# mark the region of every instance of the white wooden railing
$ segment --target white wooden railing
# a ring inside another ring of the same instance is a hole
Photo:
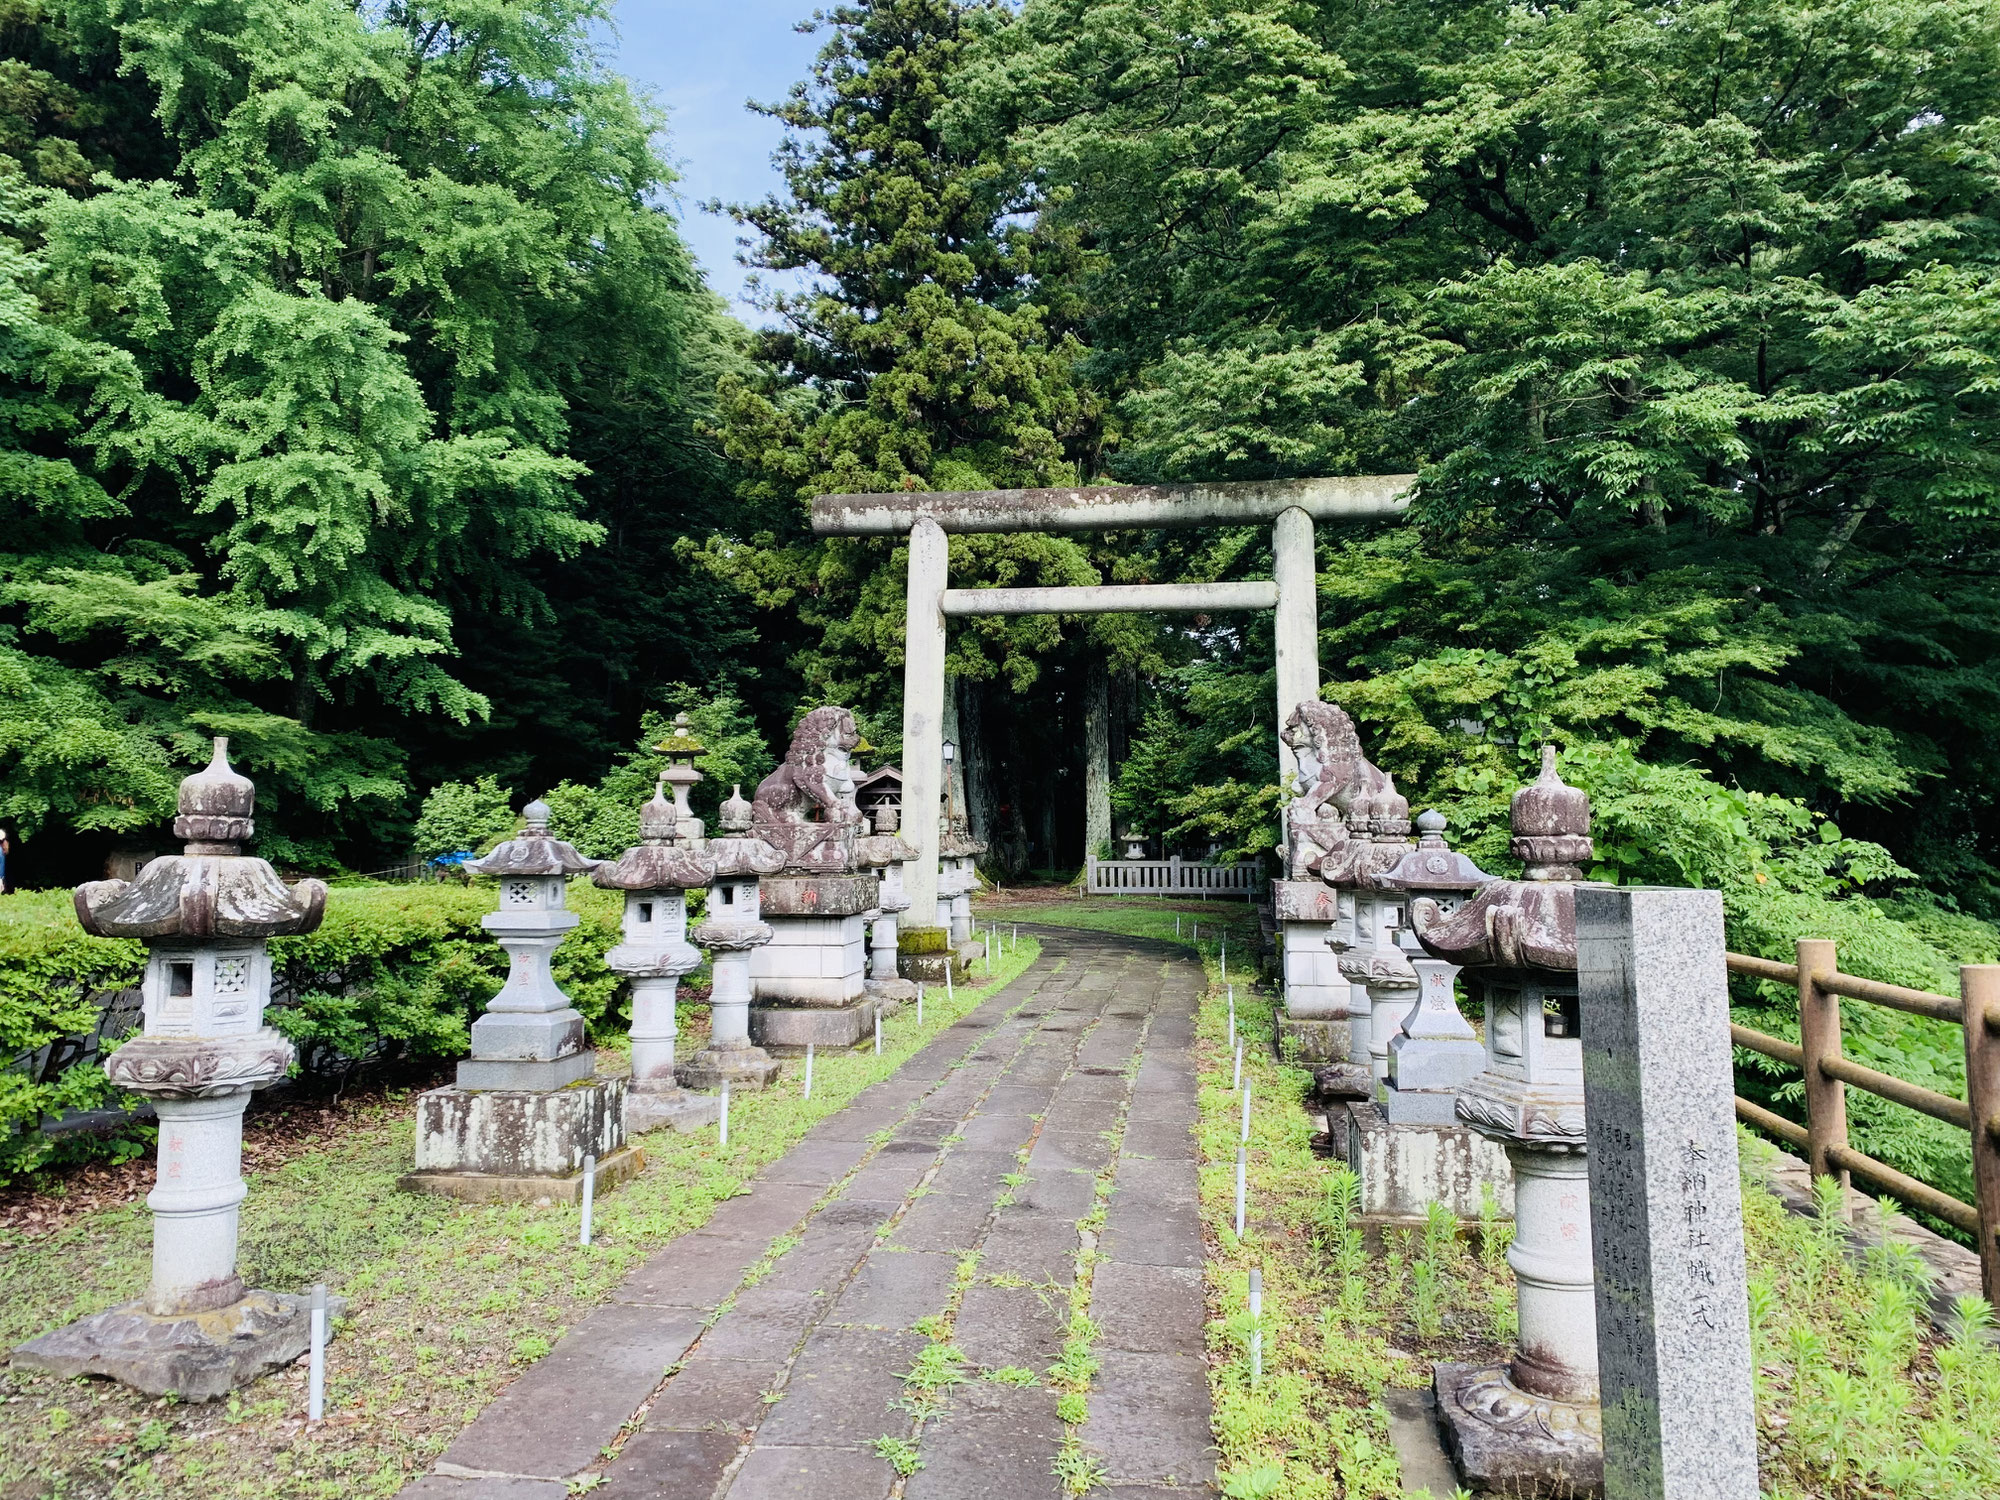
[[[1163,860],[1087,859],[1087,895],[1180,895],[1245,897],[1254,893],[1260,886],[1258,861],[1225,864],[1185,861],[1176,856]]]

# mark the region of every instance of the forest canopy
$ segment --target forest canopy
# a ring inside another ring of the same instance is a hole
[[[892,544],[811,537],[805,507],[817,492],[1416,471],[1422,487],[1406,525],[1321,536],[1321,675],[1377,759],[1497,869],[1504,799],[1547,737],[1604,806],[1602,876],[1722,884],[1740,924],[1784,898],[2000,917],[2000,528],[1994,410],[2000,338],[2000,10],[1971,0],[1503,5],[876,0],[826,10],[813,72],[765,110],[786,128],[775,195],[731,205],[751,263],[791,277],[749,328],[725,313],[680,239],[663,118],[598,56],[599,6],[7,0],[0,114],[0,476],[12,522],[0,550],[0,815],[28,842],[153,836],[203,735],[232,734],[265,792],[269,848],[303,868],[398,858],[436,787],[432,842],[559,785],[578,822],[613,837],[611,799],[642,783],[659,714],[703,707],[749,767],[815,702],[848,702],[885,758],[899,748],[902,554]],[[955,626],[950,709],[970,808],[1001,869],[1075,867],[1087,850],[1085,718],[1109,715],[1116,818],[1177,849],[1266,849],[1276,829],[1270,642],[1264,622],[1037,617]],[[1225,532],[953,538],[957,584],[1207,580],[1269,576],[1268,539]]]

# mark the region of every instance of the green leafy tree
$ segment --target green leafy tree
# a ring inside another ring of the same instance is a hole
[[[1,185],[0,482],[17,523],[0,546],[0,649],[32,653],[94,725],[156,771],[124,794],[133,825],[163,815],[163,766],[189,757],[204,732],[229,731],[259,779],[268,851],[326,860],[342,838],[394,842],[414,752],[424,780],[478,756],[480,734],[538,727],[492,761],[566,745],[600,769],[664,671],[662,643],[701,635],[727,608],[711,581],[691,619],[636,608],[639,580],[675,537],[617,530],[642,485],[714,496],[721,469],[694,432],[718,376],[740,354],[656,197],[672,177],[652,143],[661,118],[597,62],[590,31],[607,17],[595,0],[365,7],[310,0],[183,4],[154,0],[76,0],[63,7],[13,6],[5,29],[13,59],[0,144],[17,171]],[[582,624],[600,604],[615,618],[662,620],[630,674],[595,673],[596,694],[574,692],[582,661],[607,659]],[[124,814],[74,812],[103,800],[84,761],[21,817],[108,828]],[[620,553],[611,570],[564,572],[605,541]],[[0,745],[24,741],[48,710],[26,705]],[[644,461],[625,459],[642,430],[657,443]],[[491,718],[500,687],[514,690],[502,722]]]

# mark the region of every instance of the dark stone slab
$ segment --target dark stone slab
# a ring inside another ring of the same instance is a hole
[[[700,1347],[705,1356],[716,1359],[741,1359],[781,1365],[798,1345],[808,1326],[818,1318],[823,1302],[807,1290],[773,1286],[764,1281],[740,1294],[731,1310],[701,1336]]]
[[[919,1146],[922,1156],[906,1155],[884,1158],[879,1156],[867,1167],[858,1172],[842,1189],[840,1201],[876,1203],[890,1209],[902,1202],[934,1166],[936,1147]]]
[[[802,1184],[822,1187],[847,1174],[872,1147],[866,1142],[820,1140],[800,1143],[778,1161],[765,1168],[759,1182]]]
[[[647,1413],[646,1429],[721,1429],[747,1433],[761,1423],[770,1403],[763,1401],[763,1393],[780,1388],[786,1374],[781,1361],[714,1358],[699,1344],[687,1361],[670,1379]]]
[[[934,1114],[927,1111],[906,1121],[895,1130],[891,1144],[917,1143],[927,1147],[934,1152],[948,1138],[959,1133],[961,1129],[963,1111],[953,1115]]]
[[[890,1244],[914,1250],[963,1250],[973,1246],[992,1211],[992,1201],[990,1197],[947,1194],[933,1191],[915,1200],[905,1212],[890,1237]]]
[[[569,1490],[563,1481],[510,1478],[464,1478],[453,1476],[428,1475],[415,1481],[400,1491],[396,1500],[565,1500]]]
[[[925,1340],[919,1335],[862,1328],[824,1327],[814,1332],[794,1366],[782,1400],[772,1407],[758,1433],[758,1444],[867,1448],[882,1434],[907,1431],[910,1419],[892,1406],[902,1395],[902,1376],[909,1370]]]
[[[1198,1202],[1198,1175],[1193,1159],[1128,1158],[1121,1162],[1113,1180],[1117,1197],[1153,1206],[1192,1206]]]
[[[841,1287],[874,1240],[872,1233],[840,1231],[820,1235],[792,1250],[778,1260],[770,1273],[759,1283],[760,1287],[794,1291],[834,1291]]]
[[[906,1500],[1063,1500],[1064,1492],[1052,1473],[1052,1461],[1061,1444],[1063,1428],[1055,1415],[1055,1393],[1043,1387],[1012,1387],[982,1383],[959,1388],[948,1410],[925,1429],[922,1446],[925,1467],[910,1478],[905,1489]]]
[[[1102,1331],[1098,1347],[1135,1352],[1198,1352],[1203,1348],[1206,1312],[1201,1273],[1198,1269],[1150,1266],[1116,1261],[1100,1262],[1093,1276],[1091,1315]]]
[[[1193,1159],[1196,1152],[1196,1142],[1188,1124],[1175,1121],[1135,1119],[1127,1121],[1121,1149],[1124,1155],[1168,1159]]]
[[[828,1314],[829,1323],[905,1330],[921,1318],[944,1311],[956,1272],[957,1254],[939,1251],[900,1251],[885,1248],[873,1250]]]
[[[980,1113],[987,1116],[1013,1115],[1024,1116],[1037,1116],[1047,1111],[1053,1092],[1051,1087],[1040,1085],[1031,1086],[1002,1083],[992,1087],[980,1109]]]
[[[735,1432],[721,1431],[662,1430],[649,1427],[629,1437],[608,1472],[605,1487],[593,1492],[604,1500],[654,1500],[660,1496],[710,1496],[738,1452],[742,1442]]]
[[[1052,1282],[1067,1287],[1074,1279],[1074,1262],[1078,1249],[1078,1238],[1073,1222],[1044,1216],[1003,1214],[988,1233],[982,1248],[981,1274],[987,1276],[1018,1275],[1033,1283]]]
[[[1192,1210],[1186,1207],[1147,1205],[1122,1195],[1113,1197],[1101,1248],[1108,1259],[1155,1266],[1199,1268],[1203,1263],[1203,1246],[1199,1227]]]
[[[808,1246],[822,1246],[836,1242],[864,1248],[880,1231],[900,1202],[861,1197],[849,1191],[826,1204],[810,1221],[802,1239]]]
[[[1100,1348],[1100,1366],[1089,1395],[1089,1417],[1080,1434],[1085,1447],[1102,1456],[1110,1482],[1173,1483],[1191,1487],[1213,1484],[1215,1468],[1210,1438],[1212,1408],[1205,1363],[1198,1353],[1135,1353]]]
[[[957,1133],[963,1138],[959,1144],[966,1150],[992,1150],[1014,1153],[1031,1138],[1035,1130],[1035,1122],[1025,1117],[1016,1115],[989,1116],[982,1113],[963,1123]]]
[[[1047,1110],[1042,1123],[1045,1131],[1082,1134],[1096,1134],[1115,1128],[1121,1115],[1117,1099],[1075,1097],[1068,1093],[1066,1089]]]
[[[824,1190],[821,1185],[760,1179],[753,1183],[749,1192],[724,1201],[701,1229],[700,1233],[768,1241],[797,1227]],[[851,1149],[843,1143],[829,1143],[842,1150]]]
[[[615,1301],[711,1310],[736,1288],[749,1264],[761,1256],[762,1249],[751,1241],[685,1234],[649,1258],[643,1265],[629,1275],[611,1295]]]
[[[1171,1093],[1153,1093],[1134,1097],[1127,1117],[1134,1122],[1154,1123],[1186,1129],[1193,1127],[1199,1118],[1198,1104],[1195,1098]]]
[[[898,1129],[904,1118],[905,1110],[902,1106],[885,1104],[866,1108],[851,1104],[845,1108],[814,1125],[805,1135],[802,1142],[837,1141],[860,1142],[881,1131]]]
[[[1088,1133],[1044,1130],[1029,1156],[1027,1170],[1032,1174],[1060,1171],[1082,1171],[1095,1174],[1112,1160],[1113,1146],[1108,1132]]]
[[[1014,1208],[1065,1217],[1073,1221],[1089,1212],[1094,1197],[1095,1181],[1093,1174],[1078,1170],[1051,1170],[1030,1173],[1029,1181],[1013,1190]]]
[[[1059,1355],[1067,1314],[1066,1295],[1035,1287],[997,1287],[981,1284],[967,1289],[955,1322],[955,1340],[970,1361],[985,1370],[1025,1366],[1040,1375]]]
[[[728,1500],[886,1500],[895,1477],[892,1467],[873,1454],[832,1447],[759,1447],[752,1450],[726,1493]]]
[[[1012,1152],[973,1150],[959,1146],[949,1153],[930,1183],[932,1191],[987,1197],[990,1202],[1004,1187],[1003,1177],[1022,1170],[1016,1155]]]
[[[679,1360],[701,1331],[700,1322],[690,1311],[611,1303],[596,1309],[571,1329],[552,1352],[501,1393],[445,1451],[443,1459],[457,1466],[541,1478],[561,1479],[588,1465],[664,1378],[666,1368]]]

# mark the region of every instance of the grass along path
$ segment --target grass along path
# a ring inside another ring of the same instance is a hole
[[[1241,1094],[1232,1090],[1226,997],[1213,965],[1200,1021],[1202,1206],[1208,1236],[1211,1363],[1220,1484],[1230,1500],[1327,1500],[1400,1495],[1400,1467],[1389,1442],[1385,1389],[1428,1386],[1433,1361],[1502,1359],[1514,1339],[1514,1280],[1503,1259],[1512,1226],[1488,1219],[1467,1244],[1442,1210],[1424,1230],[1391,1231],[1379,1248],[1366,1245],[1356,1218],[1353,1174],[1310,1153],[1306,1070],[1279,1066],[1269,1046],[1274,998],[1237,988],[1236,1001],[1253,1101],[1245,1236],[1234,1235],[1234,1159],[1241,1123]],[[1838,1215],[1819,1222],[1791,1215],[1763,1186],[1756,1165],[1772,1148],[1743,1132],[1745,1219],[1763,1492],[1768,1500],[1989,1500],[2000,1491],[2000,1352],[1979,1336],[1992,1315],[1976,1298],[1962,1305],[1958,1336],[1935,1338],[1923,1313],[1922,1264],[1912,1255],[1876,1250],[1856,1267]],[[1263,1379],[1251,1382],[1246,1281],[1253,1266],[1264,1275]]]
[[[105,1380],[65,1380],[10,1369],[0,1374],[0,1492],[10,1500],[93,1500],[97,1497],[335,1497],[391,1495],[427,1465],[496,1394],[661,1245],[700,1226],[760,1168],[1029,966],[1040,946],[1026,936],[990,980],[958,988],[952,1001],[930,990],[921,1028],[909,1006],[884,1026],[884,1048],[818,1055],[811,1100],[802,1099],[800,1069],[791,1064],[770,1092],[732,1096],[729,1147],[718,1147],[715,1131],[647,1134],[645,1175],[597,1203],[592,1247],[577,1245],[577,1208],[466,1204],[403,1193],[394,1184],[413,1156],[410,1102],[394,1099],[361,1120],[343,1141],[252,1177],[243,1215],[242,1264],[253,1285],[297,1292],[322,1279],[351,1303],[328,1354],[327,1422],[307,1432],[301,1367],[254,1383],[222,1402],[191,1406],[143,1396]],[[0,1268],[0,1336],[7,1346],[142,1292],[150,1269],[150,1216],[138,1205],[92,1214],[45,1238],[13,1247]]]

